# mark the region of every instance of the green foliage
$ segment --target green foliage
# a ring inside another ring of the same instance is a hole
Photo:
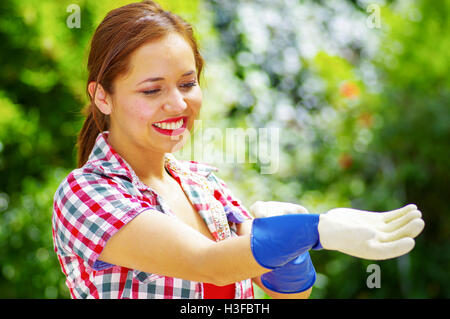
[[[76,1],[81,10],[81,28],[69,28],[65,23],[72,11],[66,9],[74,1],[32,0],[20,1],[6,0],[0,2],[0,57],[2,61],[0,78],[0,298],[68,298],[69,294],[63,274],[53,249],[51,222],[53,195],[62,179],[75,167],[75,143],[82,119],[79,112],[88,99],[85,94],[86,66],[89,42],[96,27],[110,9],[132,2],[121,0],[100,2],[96,1]],[[192,17],[196,16],[197,1],[181,1],[167,1],[180,15],[184,12]]]
[[[365,23],[368,15],[364,1],[319,2],[307,1],[200,1],[160,0],[162,6],[183,16],[195,26],[206,61],[204,80],[203,128],[249,128],[280,127],[279,164],[275,174],[261,174],[261,163],[210,163],[221,168],[221,176],[248,207],[254,200],[274,200],[296,202],[315,212],[323,212],[334,207],[349,207],[377,211],[390,210],[411,202],[417,204],[424,213],[426,228],[416,241],[416,248],[408,256],[376,263],[382,268],[381,289],[369,289],[366,284],[367,266],[373,262],[356,259],[336,252],[312,251],[311,255],[318,274],[312,298],[449,298],[450,221],[447,200],[449,174],[449,117],[450,79],[447,74],[450,68],[449,1],[395,1],[381,6],[381,28],[369,29]],[[85,89],[87,52],[90,39],[97,25],[109,10],[133,1],[76,1],[81,9],[81,28],[67,28],[66,21],[72,1],[2,0],[0,7],[0,164],[0,298],[69,298],[68,291],[52,245],[51,220],[53,194],[60,182],[75,165],[75,140],[82,121],[79,112],[86,102]],[[223,142],[213,139],[208,144],[208,153],[223,153]],[[186,153],[186,157],[202,160],[204,149]],[[257,288],[257,297],[268,297]]]
[[[390,210],[408,203],[416,203],[424,213],[426,228],[416,241],[416,248],[409,254],[400,258],[376,263],[382,268],[381,289],[369,289],[366,284],[368,262],[337,253],[310,252],[319,275],[312,298],[386,298],[449,297],[448,276],[450,253],[448,204],[445,197],[448,191],[450,123],[449,114],[449,33],[436,31],[448,29],[449,2],[400,1],[381,6],[381,28],[369,29],[366,23],[366,7],[363,3],[344,2],[318,5],[311,1],[278,3],[266,1],[234,3],[209,1],[216,14],[216,27],[221,30],[222,40],[233,61],[231,68],[237,82],[252,96],[233,103],[229,116],[239,118],[246,115],[248,126],[277,126],[282,128],[280,169],[275,175],[259,176],[259,167],[232,168],[228,180],[237,180],[236,187],[248,202],[259,199],[299,202],[313,212],[323,212],[333,207],[345,206],[374,211]],[[263,72],[264,91],[254,86],[255,70]],[[318,41],[304,35],[312,31]]]

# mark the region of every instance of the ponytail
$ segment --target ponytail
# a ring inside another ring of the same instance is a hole
[[[100,133],[108,129],[109,124],[109,120],[108,116],[100,112],[96,106],[91,103],[85,108],[84,113],[87,113],[87,115],[81,130],[79,133],[77,142],[78,156],[78,167],[82,167],[86,163],[93,148],[97,137]]]

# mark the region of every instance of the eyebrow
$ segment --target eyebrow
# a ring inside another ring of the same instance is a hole
[[[138,83],[138,85],[139,85],[145,82],[155,82],[160,81],[165,79],[162,77],[151,77],[153,78],[148,78]],[[182,75],[182,77],[188,76],[194,74],[195,72],[194,70],[190,70]]]

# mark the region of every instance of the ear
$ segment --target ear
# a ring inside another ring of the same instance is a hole
[[[97,87],[97,91],[95,95],[94,103],[97,107],[103,114],[107,115],[111,114],[112,110],[112,104],[111,100],[109,96],[103,88],[101,84],[99,83]],[[93,96],[94,98],[94,92],[96,84],[97,83],[92,81],[88,85],[88,91],[92,99]]]

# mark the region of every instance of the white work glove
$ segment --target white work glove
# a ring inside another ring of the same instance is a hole
[[[415,244],[414,238],[420,234],[425,225],[421,213],[413,203],[399,209],[385,212],[371,212],[348,208],[336,208],[319,215],[319,221],[317,229],[322,247],[328,250],[335,250],[355,257],[372,260],[383,260],[398,257],[411,251]],[[251,212],[256,218],[293,214],[308,214],[307,209],[299,205],[283,202],[266,202],[258,201],[249,207]]]
[[[275,216],[293,214],[309,214],[306,208],[300,205],[295,204],[286,202],[268,201],[262,202],[264,201],[257,201],[249,207],[250,212],[254,215],[255,218],[261,218]]]
[[[337,208],[320,215],[318,227],[321,245],[324,249],[340,251],[346,254],[360,258],[372,260],[381,260],[393,258],[403,255],[411,251],[415,244],[414,238],[423,230],[425,223],[421,217],[421,213],[414,204],[410,204],[399,209],[386,212],[372,212],[359,210],[348,208]]]

